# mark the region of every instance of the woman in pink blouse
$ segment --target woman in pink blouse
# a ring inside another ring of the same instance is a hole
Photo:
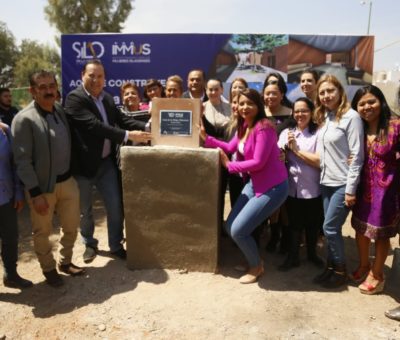
[[[251,235],[254,229],[276,210],[284,202],[288,194],[287,172],[283,162],[279,158],[279,150],[277,146],[277,139],[274,127],[266,118],[264,107],[258,92],[252,89],[246,89],[240,93],[238,100],[237,132],[230,142],[221,141],[207,135],[202,128],[201,135],[205,142],[206,147],[221,148],[221,162],[227,169],[229,173],[241,173],[248,181],[228,217],[225,227],[227,232],[237,244],[244,254],[249,265],[248,273],[240,278],[240,283],[253,283],[263,274],[264,270],[256,242]],[[230,161],[227,155],[237,151],[237,161]]]

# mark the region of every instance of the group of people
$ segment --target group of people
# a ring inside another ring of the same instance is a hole
[[[2,257],[5,270],[4,281],[5,286],[24,288],[33,284],[19,276],[16,269],[17,257],[17,241],[16,212],[22,208],[23,198],[22,183],[30,210],[35,251],[47,283],[55,287],[64,284],[60,272],[75,276],[83,274],[85,270],[72,263],[72,251],[79,227],[86,248],[82,259],[87,263],[94,259],[98,251],[92,207],[93,185],[97,188],[103,198],[107,217],[108,243],[111,254],[122,259],[126,258],[123,229],[124,217],[119,172],[116,160],[117,146],[129,141],[135,144],[147,143],[151,138],[148,116],[152,99],[157,97],[180,98],[199,98],[204,102],[200,132],[205,147],[219,148],[222,167],[221,198],[223,204],[225,190],[229,186],[232,209],[225,224],[225,230],[246,257],[247,264],[237,268],[246,272],[238,279],[243,284],[256,282],[265,270],[259,249],[260,230],[267,223],[270,228],[270,238],[267,244],[267,251],[275,251],[278,245],[286,257],[279,270],[287,271],[300,265],[299,247],[305,234],[308,261],[325,269],[312,280],[327,289],[345,286],[348,276],[357,283],[362,294],[381,293],[385,282],[383,268],[390,246],[390,238],[397,234],[400,220],[399,169],[400,135],[400,120],[393,116],[381,91],[372,85],[358,89],[350,105],[342,84],[332,75],[319,76],[312,70],[305,71],[300,77],[300,86],[304,95],[292,103],[286,98],[287,86],[279,72],[267,75],[261,94],[250,87],[243,78],[232,81],[228,99],[224,98],[222,83],[217,79],[205,79],[204,71],[196,69],[189,72],[187,82],[188,91],[183,92],[183,79],[176,75],[169,77],[164,88],[158,80],[150,79],[144,88],[145,103],[141,99],[139,89],[133,83],[124,83],[121,88],[122,108],[117,108],[111,95],[104,91],[106,71],[99,60],[90,60],[82,69],[82,85],[67,94],[63,107],[57,101],[58,84],[53,73],[39,70],[30,77],[30,90],[33,101],[21,112],[4,112],[3,102],[12,107],[9,99],[1,100],[1,118],[6,124],[0,124],[1,164],[0,217],[5,223],[0,230],[2,242]],[[351,223],[356,232],[356,241],[359,254],[359,267],[347,274],[342,228],[351,209],[353,213]],[[58,260],[54,259],[49,238],[55,211],[61,222],[61,234]],[[326,240],[328,256],[324,262],[316,253],[316,243],[322,230]],[[371,264],[369,254],[370,241],[375,240],[375,257]]]

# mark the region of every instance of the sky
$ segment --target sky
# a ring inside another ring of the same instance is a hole
[[[258,0],[203,0],[199,1],[183,0],[134,0],[133,4],[134,8],[124,25],[123,33],[259,33],[310,34],[366,35],[368,27],[369,3],[372,2],[370,29],[370,34],[375,36],[374,71],[395,69],[400,66],[400,0]],[[54,37],[57,33],[56,29],[50,26],[44,15],[45,0],[0,0],[0,21],[5,22],[19,44],[24,39],[34,40],[56,46]]]

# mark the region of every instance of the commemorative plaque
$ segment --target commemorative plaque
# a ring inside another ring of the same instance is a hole
[[[200,145],[199,136],[199,130],[201,102],[199,99],[173,98],[155,98],[152,102],[151,116],[152,118],[151,129],[153,138],[152,139],[152,145],[165,145],[185,147],[197,147]]]

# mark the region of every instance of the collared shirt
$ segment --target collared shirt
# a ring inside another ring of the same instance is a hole
[[[9,130],[6,132],[0,129],[0,205],[3,205],[9,202],[14,197],[18,200],[23,200],[23,191],[21,185],[17,176],[15,166],[14,168],[12,160],[11,139],[11,134]]]
[[[103,121],[105,124],[109,125],[107,114],[102,101],[103,101],[105,94],[103,90],[98,97],[92,96],[86,89],[82,83],[82,86],[87,95],[91,97],[99,111]],[[111,152],[111,142],[109,139],[105,139],[104,141],[102,153],[102,158],[105,158],[109,156]]]
[[[289,150],[286,155],[289,177],[289,196],[299,198],[308,199],[318,197],[320,194],[320,170],[307,164],[293,153]],[[317,145],[317,133],[310,133],[308,127],[302,131],[298,129],[291,130],[293,129],[288,129],[283,130],[279,137],[278,146],[283,149],[288,140],[288,132],[292,131],[296,139],[296,142],[300,150],[315,153]]]
[[[85,88],[83,84],[82,83],[82,88],[83,88],[87,95],[91,97],[96,105],[99,111],[103,121],[105,124],[109,125],[107,114],[104,106],[103,101],[105,94],[103,90],[97,98],[91,95]],[[111,142],[109,139],[105,139],[103,147],[102,156],[102,158],[105,158],[109,156],[111,152]],[[128,139],[129,133],[128,131],[125,131],[125,135],[124,142],[126,143]]]
[[[335,112],[330,112],[326,114],[325,122],[318,132],[318,142],[317,149],[320,156],[321,172],[321,184],[334,187],[346,185],[346,193],[352,195],[356,193],[357,186],[359,182],[361,169],[363,164],[364,156],[364,132],[362,120],[356,111],[350,109],[341,117],[340,122],[336,120]],[[348,160],[351,155],[352,159],[349,166]]]

